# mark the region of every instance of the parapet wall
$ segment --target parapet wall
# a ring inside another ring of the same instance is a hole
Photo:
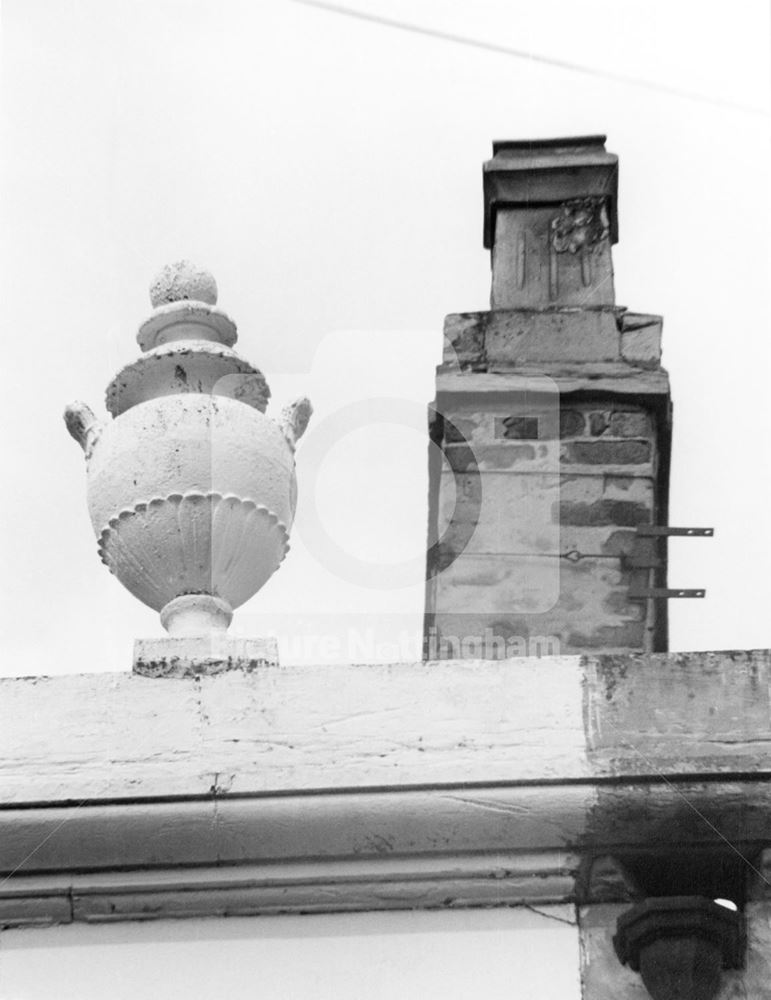
[[[314,878],[338,883],[344,872],[394,881],[387,896],[358,889],[329,903],[333,909],[422,904],[404,888],[420,872],[430,904],[447,878],[462,880],[465,890],[440,897],[484,906],[496,871],[494,898],[502,903],[580,900],[583,868],[598,854],[678,850],[715,853],[730,844],[749,855],[771,840],[771,714],[769,707],[770,651],[752,651],[304,667],[276,667],[190,679],[152,679],[125,673],[0,680],[0,871],[6,875],[0,894],[7,920],[19,916],[22,899],[39,892],[39,919],[54,920],[52,880],[63,891],[83,872],[140,872],[145,889],[173,869],[178,880],[188,872],[206,894],[205,868],[211,867],[221,891],[224,865],[231,881],[268,864],[275,878],[295,880],[285,906],[311,905]]]

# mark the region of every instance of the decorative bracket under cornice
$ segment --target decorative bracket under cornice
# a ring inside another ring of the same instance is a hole
[[[640,974],[652,1000],[713,1000],[720,988],[723,969],[738,969],[742,967],[746,941],[743,915],[702,896],[676,896],[645,899],[619,917],[613,943],[618,959]]]

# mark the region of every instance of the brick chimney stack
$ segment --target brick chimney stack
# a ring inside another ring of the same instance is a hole
[[[605,150],[605,136],[493,143],[493,158],[484,165],[484,244],[492,253],[491,311],[448,315],[445,324],[445,352],[438,372],[430,467],[429,551],[426,608],[426,657],[521,655],[555,652],[666,650],[667,641],[666,601],[632,595],[665,584],[666,560],[641,549],[637,526],[666,525],[671,416],[668,378],[660,363],[661,317],[634,314],[615,304],[611,247],[617,240],[617,157]]]

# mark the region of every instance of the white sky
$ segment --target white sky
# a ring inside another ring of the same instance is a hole
[[[383,26],[283,0],[7,0],[3,3],[5,311],[4,525],[3,675],[130,669],[133,637],[162,634],[155,613],[136,602],[100,564],[87,514],[83,455],[66,433],[61,416],[64,404],[79,397],[103,414],[103,391],[117,369],[139,354],[134,331],[150,310],[146,286],[159,265],[185,255],[212,269],[219,283],[221,305],[239,324],[238,350],[268,374],[277,406],[306,390],[315,401],[317,423],[349,401],[396,395],[423,406],[431,397],[445,313],[485,309],[489,292],[489,261],[482,247],[481,167],[493,140],[605,132],[620,160],[620,243],[615,250],[617,301],[636,311],[664,314],[665,355],[675,399],[671,522],[716,527],[715,539],[672,542],[671,585],[707,587],[707,600],[670,602],[672,649],[769,647],[769,457],[769,19],[766,3],[754,0],[732,5],[664,0],[441,3],[437,0],[350,0],[356,9],[703,96],[698,100]],[[391,561],[421,554],[426,532],[426,433],[420,420],[413,429],[382,424],[344,438],[319,470],[315,500],[304,491],[302,445],[298,457],[301,507],[312,502],[337,542],[362,558]],[[332,645],[285,650],[284,659],[393,659],[394,649],[365,646],[369,625],[381,641],[419,636],[423,583],[396,591],[366,591],[339,579],[312,558],[296,530],[291,554],[277,575],[235,618],[237,633],[327,634]],[[365,644],[350,649],[351,628]]]

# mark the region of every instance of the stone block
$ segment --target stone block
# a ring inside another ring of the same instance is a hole
[[[610,555],[622,556],[627,557],[631,555],[637,538],[636,532],[629,530],[618,529],[611,532],[603,543],[602,548],[603,553]]]
[[[476,428],[477,422],[467,419],[451,417],[451,418],[446,417],[444,424],[444,441],[449,444],[466,443],[471,439]]]
[[[615,475],[611,474],[603,476],[603,494],[608,499],[637,500],[644,502],[652,506],[654,501],[654,481],[652,477]]]
[[[651,523],[652,512],[649,506],[643,502],[603,499],[591,503],[568,501],[560,501],[554,504],[552,511],[553,520],[561,524],[587,526],[615,525],[620,526],[633,526]]]
[[[513,613],[538,614],[551,610],[559,599],[560,587],[560,560],[552,557],[521,557],[484,555],[464,552],[436,579],[437,601],[442,610],[484,615],[488,614]]]
[[[587,557],[574,564],[562,558],[534,556],[530,557],[472,553],[466,550],[436,581],[438,604],[444,613],[527,617],[533,620],[533,631],[567,636],[568,632],[592,634],[601,626],[622,627],[629,618],[609,609],[605,603],[608,593],[624,586],[627,578],[615,560]],[[612,643],[614,649],[624,643]]]
[[[652,430],[650,416],[641,410],[636,411],[618,411],[611,413],[609,421],[609,432],[612,437],[641,438],[650,435]]]
[[[559,420],[559,433],[561,438],[566,438],[579,436],[584,433],[585,423],[585,415],[579,410],[575,409],[561,409]]]
[[[617,556],[630,553],[634,537],[633,526],[652,522],[654,503],[653,480],[637,477],[563,476],[553,473],[518,475],[515,467],[506,472],[485,476],[484,489],[481,475],[460,477],[460,485],[449,471],[442,475],[439,492],[439,521],[445,542],[455,545],[455,551],[490,552],[552,553],[577,551],[584,555]],[[622,490],[615,486],[616,477],[626,484]],[[467,492],[462,485],[467,479],[472,488]],[[463,544],[457,548],[459,538]]]
[[[484,354],[484,333],[485,329],[484,318],[486,314],[471,313],[469,314],[451,314],[446,317],[444,327],[445,342],[443,352],[444,363],[466,365],[483,360]]]
[[[231,670],[252,671],[266,667],[278,666],[278,651],[277,640],[272,637],[248,638],[236,638],[221,634],[213,633],[205,636],[148,638],[135,640],[133,672],[151,678],[185,678],[222,673]]]
[[[605,208],[588,209],[594,217],[579,237],[580,222],[573,207],[567,205],[543,207],[499,207],[496,215],[495,238],[492,255],[492,275],[491,308],[495,310],[566,305],[578,307],[612,305],[615,300],[610,240]],[[580,248],[570,239],[563,241],[555,237],[563,227],[572,228],[572,233],[587,242]]]
[[[592,503],[603,498],[605,494],[605,478],[602,474],[594,475],[576,475],[561,473],[560,478],[560,485],[559,500],[566,501]]]
[[[538,453],[533,445],[529,443],[522,443],[511,445],[503,445],[496,447],[489,447],[478,450],[483,467],[490,469],[508,469],[522,462],[531,462],[536,459]],[[545,452],[540,451],[542,458]]]
[[[504,416],[494,416],[493,421],[494,436],[498,439],[533,440],[549,441],[558,438],[568,438],[583,435],[585,426],[585,415],[578,409],[560,409],[558,416],[555,412],[542,412],[538,414],[525,416],[515,414]]]
[[[591,465],[638,465],[648,463],[651,458],[651,442],[638,440],[621,441],[603,440],[605,441],[573,441],[565,444],[562,451],[561,460],[564,464]]]
[[[621,355],[629,363],[648,368],[655,368],[660,364],[661,356],[662,318],[658,316],[625,313],[620,316],[619,324],[621,333],[620,343]]]
[[[495,445],[486,445],[476,444],[472,447],[461,445],[449,445],[445,450],[445,456],[449,467],[457,473],[490,472],[510,470],[529,474],[534,473],[557,473],[559,460],[556,448],[541,442],[512,441]]]
[[[472,408],[454,405],[441,410],[444,423],[444,444],[462,444],[471,445],[492,443],[494,439],[494,416],[486,410],[481,410],[477,407]]]
[[[501,441],[553,441],[562,436],[572,436],[580,433],[583,427],[584,419],[580,411],[574,410],[559,412],[555,393],[554,406],[535,404],[524,412],[524,408],[507,410],[505,405],[494,409],[471,409],[454,406],[448,407],[443,411],[444,423],[444,440],[446,445],[463,444],[473,446],[494,444]]]
[[[495,437],[517,440],[539,440],[539,421],[537,417],[510,416],[503,418],[495,418]]]
[[[445,318],[445,363],[472,366],[514,366],[542,362],[617,362],[621,360],[617,313],[614,308],[600,309],[555,308],[547,310],[519,309],[499,309],[491,312],[452,314]]]
[[[554,570],[559,574],[559,592],[555,600],[533,603],[533,591],[524,587],[540,574],[542,585],[549,578],[541,574],[551,572],[545,560],[486,560],[467,554],[436,582],[442,609],[434,621],[442,634],[481,635],[489,628],[497,635],[525,637],[538,636],[549,642],[552,655],[600,650],[607,651],[643,650],[648,639],[647,624],[639,610],[608,606],[607,595],[624,587],[626,578],[614,560],[585,558],[576,563],[554,560]],[[516,655],[535,655],[527,647]],[[548,591],[542,586],[541,597],[546,598]],[[505,592],[505,600],[499,600],[500,592]]]
[[[591,629],[569,633],[567,641],[569,648],[606,650],[616,648],[642,649],[644,645],[645,622],[641,621],[628,621],[623,624],[610,626],[606,625]]]
[[[522,476],[505,472],[491,473],[485,475],[484,488],[478,501],[458,496],[445,474],[442,481],[439,524],[449,525],[441,539],[457,553],[465,549],[470,552],[505,553],[558,553],[560,544],[560,528],[552,519],[552,506],[561,496],[559,475],[537,474]]]
[[[456,427],[462,429],[465,441],[490,442],[490,433],[495,440],[512,440],[547,441],[559,438],[563,440],[585,437],[590,448],[577,448],[572,451],[601,456],[603,462],[615,452],[626,457],[623,442],[611,443],[593,441],[594,438],[652,439],[653,432],[652,415],[640,407],[625,407],[602,410],[579,404],[569,408],[560,408],[559,414],[544,411],[527,414],[516,412],[507,414],[477,413],[472,416],[455,412],[450,417]],[[448,443],[462,442],[461,435],[445,435]],[[584,464],[599,464],[599,460],[590,458]]]
[[[475,451],[471,448],[465,445],[458,444],[447,447],[445,451],[445,456],[451,469],[457,472],[463,472],[478,469],[478,461]]]

